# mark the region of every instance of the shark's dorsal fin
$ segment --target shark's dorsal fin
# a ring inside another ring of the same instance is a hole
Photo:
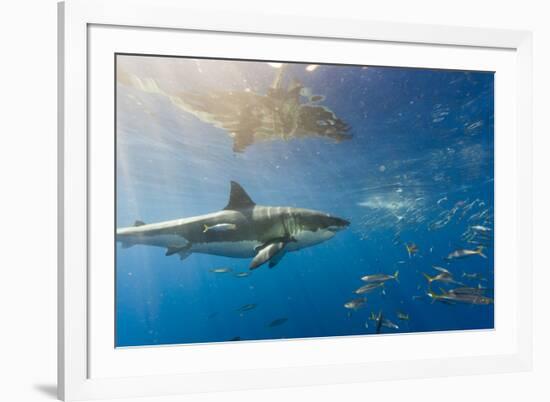
[[[231,181],[231,186],[229,200],[224,210],[240,210],[252,207],[256,205],[245,191],[237,182]]]
[[[144,222],[140,220],[136,220],[134,223],[135,228],[136,227],[145,225],[145,222]]]

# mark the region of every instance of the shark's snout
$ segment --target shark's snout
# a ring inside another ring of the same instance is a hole
[[[329,215],[328,220],[329,220],[327,228],[332,231],[334,232],[342,230],[346,228],[351,224],[348,220],[336,217],[330,217]]]

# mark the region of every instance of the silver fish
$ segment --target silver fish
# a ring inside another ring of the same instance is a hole
[[[401,312],[397,312],[397,318],[400,320],[404,321],[408,321],[410,319],[409,314]]]
[[[399,326],[388,319],[383,319],[382,322],[382,326],[387,328],[394,329],[399,329]]]
[[[441,288],[441,293],[438,294],[430,290],[426,293],[432,300],[442,302],[448,304],[452,304],[456,302],[469,304],[480,305],[487,305],[493,303],[493,299],[482,295],[463,293],[455,293],[450,291],[448,292],[442,289]]]
[[[485,294],[486,288],[480,287],[461,287],[449,290],[449,294],[450,293],[457,295],[475,295],[482,296]]]
[[[274,327],[279,326],[287,322],[288,320],[288,318],[279,318],[274,320],[268,324],[268,327]]]
[[[366,297],[360,297],[362,298],[357,298],[349,301],[344,304],[344,307],[348,309],[356,310],[363,306],[366,303],[367,299]]]
[[[231,230],[235,230],[237,229],[237,225],[232,223],[221,223],[210,226],[209,226],[205,224],[204,225],[203,233],[212,232],[222,232]]]
[[[462,275],[463,279],[464,278],[475,280],[486,281],[488,280],[481,274],[479,273],[469,273],[463,272]]]
[[[210,269],[210,272],[215,273],[228,273],[232,271],[232,269],[231,268],[223,267],[219,267],[221,268],[216,268]]]
[[[480,225],[473,225],[475,226],[471,226],[471,229],[477,232],[486,233],[491,232],[492,230],[491,228]]]
[[[361,287],[356,290],[355,291],[356,294],[363,294],[368,293],[376,289],[384,286],[384,282],[373,282],[375,283],[370,283],[365,285]]]
[[[482,257],[483,258],[487,258],[487,257],[483,252],[484,246],[480,246],[474,250],[464,249],[459,249],[452,252],[445,259],[449,260],[468,257],[469,256],[478,255]]]
[[[430,285],[433,282],[439,282],[455,284],[459,285],[463,285],[462,283],[455,280],[451,272],[444,268],[436,266],[433,266],[434,269],[440,272],[440,273],[434,276],[430,276],[426,273],[422,273]]]
[[[397,270],[393,275],[387,274],[377,274],[367,275],[362,277],[361,280],[365,282],[370,283],[385,282],[392,279],[398,281],[399,271]]]
[[[255,309],[257,306],[258,305],[253,303],[251,304],[246,304],[238,308],[237,311],[242,312],[249,311]]]

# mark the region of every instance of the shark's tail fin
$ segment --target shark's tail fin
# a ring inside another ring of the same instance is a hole
[[[480,245],[475,251],[476,253],[477,254],[483,258],[487,259],[487,257],[483,252],[484,247]]]

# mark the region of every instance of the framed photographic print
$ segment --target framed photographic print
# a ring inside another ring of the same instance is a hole
[[[531,36],[528,32],[351,21],[327,21],[288,16],[214,15],[184,8],[176,1],[71,1],[60,4],[60,114],[59,393],[64,400],[135,396],[526,370],[531,366],[531,165]]]

